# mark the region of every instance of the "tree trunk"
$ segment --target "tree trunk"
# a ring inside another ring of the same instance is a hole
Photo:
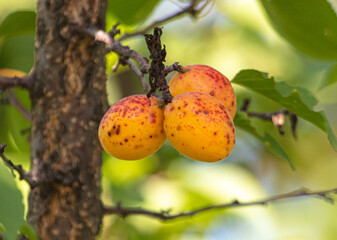
[[[99,232],[102,219],[102,207],[100,199],[101,188],[100,181],[101,157],[102,150],[97,135],[97,131],[100,120],[107,106],[105,90],[105,60],[104,45],[95,41],[92,37],[68,31],[68,25],[75,25],[105,29],[105,13],[107,5],[106,0],[39,0],[37,7],[37,28],[35,52],[35,65],[33,73],[33,85],[31,89],[32,111],[32,126],[31,153],[33,178],[41,183],[36,187],[32,189],[29,198],[29,210],[28,217],[29,221],[36,229],[41,239],[94,239]]]

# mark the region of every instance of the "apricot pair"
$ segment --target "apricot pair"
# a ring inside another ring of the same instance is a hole
[[[104,149],[111,155],[118,158],[128,160],[141,159],[153,153],[161,147],[167,137],[173,146],[181,153],[193,159],[208,162],[218,161],[228,156],[235,144],[235,131],[232,118],[235,114],[236,108],[235,94],[228,79],[211,67],[200,65],[186,66],[188,71],[184,73],[177,73],[169,83],[170,91],[174,98],[171,103],[167,104],[164,109],[160,107],[160,102],[154,97],[147,98],[146,95],[136,95],[127,97],[112,105],[101,121],[99,129],[99,138]]]

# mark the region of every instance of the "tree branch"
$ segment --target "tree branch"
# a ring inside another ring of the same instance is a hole
[[[31,76],[29,74],[28,76],[18,77],[16,76],[12,78],[0,76],[0,92],[13,87],[18,87],[25,88],[25,89],[29,88],[31,80]]]
[[[137,75],[140,79],[143,86],[144,90],[150,91],[151,89],[146,82],[145,77],[144,79],[144,74],[149,73],[150,69],[149,60],[145,57],[135,51],[131,49],[127,46],[123,46],[120,42],[115,40],[114,36],[120,32],[117,28],[118,22],[108,34],[102,30],[94,28],[89,28],[78,26],[71,26],[69,31],[75,31],[87,34],[95,38],[95,40],[102,42],[106,44],[109,52],[111,51],[115,52],[119,55],[119,59],[115,66],[111,69],[115,72],[120,64],[124,65],[128,65]],[[176,62],[169,66],[164,67],[162,71],[162,75],[165,76],[169,73],[173,71],[177,71],[182,72],[187,71]],[[139,69],[136,64],[130,60],[130,58],[134,60],[139,63],[140,67]]]
[[[156,218],[162,220],[171,220],[184,217],[192,217],[197,214],[208,211],[216,209],[223,209],[239,207],[244,207],[258,205],[265,205],[269,203],[278,201],[286,199],[291,199],[301,197],[309,196],[313,196],[322,198],[330,203],[334,203],[334,199],[328,195],[333,194],[337,194],[337,188],[321,191],[312,191],[305,189],[301,189],[287,193],[273,196],[262,200],[257,201],[245,202],[240,202],[237,200],[232,201],[234,202],[224,204],[214,205],[209,206],[191,211],[177,214],[170,215],[169,211],[163,211],[157,212],[139,208],[123,208],[120,203],[113,207],[105,207],[103,212],[107,215],[110,214],[114,214],[119,215],[124,218],[130,215],[142,215],[151,217]]]
[[[95,40],[102,42],[106,44],[108,48],[108,52],[112,51],[117,53],[118,54],[122,57],[127,58],[131,58],[138,62],[141,66],[141,69],[140,69],[142,73],[146,73],[149,71],[150,67],[148,63],[148,59],[131,49],[127,46],[123,46],[119,41],[115,41],[115,39],[110,34],[105,32],[102,30],[95,28],[89,28],[78,26],[72,26],[69,30],[85,33],[90,35],[95,38]]]
[[[31,113],[23,106],[21,102],[17,99],[15,95],[11,89],[7,89],[6,92],[10,104],[18,109],[18,110],[22,115],[24,117],[29,121],[33,120],[32,119]]]
[[[131,33],[126,33],[121,36],[117,41],[121,41],[125,39],[139,35],[143,35],[151,29],[163,23],[173,19],[181,16],[187,13],[194,17],[196,16],[207,6],[210,1],[208,0],[204,1],[198,8],[197,6],[200,1],[198,0],[191,0],[190,3],[179,11],[153,22],[146,27],[138,31]]]
[[[33,188],[37,186],[37,182],[33,180],[31,174],[27,172],[23,169],[21,165],[14,165],[11,160],[8,159],[4,154],[4,150],[7,145],[7,144],[3,143],[5,144],[0,144],[0,156],[2,159],[8,166],[11,170],[13,175],[15,176],[14,171],[18,172],[20,181],[21,180],[24,180],[29,184],[31,188]]]

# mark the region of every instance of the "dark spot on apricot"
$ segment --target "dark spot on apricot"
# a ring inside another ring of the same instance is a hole
[[[231,105],[234,106],[234,101],[233,102],[232,100]]]
[[[173,110],[175,108],[171,107],[170,110]]]
[[[111,136],[111,132],[109,130],[108,132],[108,136],[110,137]]]
[[[222,109],[224,109],[224,106],[222,105],[219,107]]]
[[[212,134],[216,135],[218,133],[215,132]]]
[[[116,133],[118,136],[120,132],[120,128],[119,127],[116,131]]]
[[[208,114],[208,111],[205,110],[204,113],[207,114]]]
[[[181,109],[179,105],[178,110],[180,110]]]
[[[226,137],[227,137],[228,140],[230,137],[228,133]]]
[[[131,136],[134,138],[135,138],[135,135]]]
[[[141,109],[141,112],[144,112],[144,109]]]
[[[196,99],[199,101],[201,101],[201,99],[199,98]]]
[[[128,142],[128,139],[124,139],[124,142]]]
[[[181,130],[181,126],[179,124],[176,129],[178,130],[176,131],[180,131]]]
[[[202,147],[202,149],[205,149],[205,147]]]
[[[154,119],[155,115],[156,114],[151,114],[151,118],[152,116]]]
[[[172,137],[174,137],[174,134],[171,134]]]
[[[151,138],[154,136],[150,135],[150,139]]]
[[[232,127],[232,132],[235,133],[234,127],[233,129]]]
[[[120,145],[123,145],[122,141],[121,143],[120,141]]]
[[[153,119],[151,121],[152,123],[156,123],[154,122],[157,120]]]
[[[113,126],[113,129],[117,128],[115,127],[117,126]]]
[[[211,92],[210,95],[213,96],[214,96],[214,92]]]

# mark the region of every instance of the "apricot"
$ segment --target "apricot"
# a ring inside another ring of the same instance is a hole
[[[0,69],[0,76],[7,77],[22,77],[27,75],[26,73],[19,70],[5,68],[1,68],[3,69]]]
[[[102,146],[107,153],[114,157],[125,160],[134,160],[141,159],[150,155],[160,148],[166,139],[166,138],[163,128],[164,110],[159,105],[159,101],[154,97],[147,98],[147,95],[134,95],[125,98],[112,105],[102,119],[99,128],[98,135]]]
[[[191,65],[183,67],[189,71],[182,73],[176,73],[171,79],[169,83],[169,89],[173,97],[183,93],[197,91],[207,93],[216,98],[224,104],[231,114],[232,118],[234,118],[236,111],[236,98],[235,93],[230,82],[223,74],[211,67],[204,65],[195,65]]]
[[[174,97],[171,103],[166,105],[164,113],[164,129],[167,137],[172,145],[182,154],[188,157],[199,161],[208,162],[215,162],[227,157],[232,150],[235,144],[235,130],[232,118],[228,110],[220,101],[206,93],[200,92],[187,92]]]

